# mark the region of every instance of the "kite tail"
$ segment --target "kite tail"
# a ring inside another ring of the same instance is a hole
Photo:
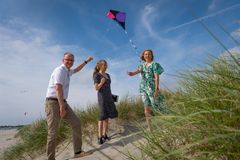
[[[130,39],[126,30],[124,30],[126,35],[127,36],[130,43],[136,54],[136,55],[140,56],[139,55],[138,53],[139,53],[138,50],[138,49],[135,43]]]

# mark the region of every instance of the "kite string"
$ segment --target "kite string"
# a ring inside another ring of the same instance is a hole
[[[139,56],[138,51],[137,53],[137,48],[133,41],[130,39],[126,30],[124,30],[125,33],[131,45],[134,49],[137,56]],[[164,88],[170,92],[171,92],[171,91],[164,82],[161,82],[164,87]],[[166,73],[164,73],[168,76],[170,76],[174,77],[174,75]],[[143,61],[139,60],[140,63]]]
[[[128,35],[127,31],[125,29],[124,31],[130,43],[136,54],[137,56],[138,54],[137,47],[135,43],[132,41]]]
[[[104,37],[109,33],[109,32],[112,28],[112,25],[109,24],[112,22],[109,21],[107,25],[107,27],[105,31],[106,32],[102,32],[105,33],[101,36]]]
[[[130,39],[126,30],[124,30],[126,35],[128,38],[131,45],[135,50],[136,55],[139,56],[138,51],[137,53],[137,48],[133,41]],[[168,90],[170,92],[171,92],[169,88],[168,89],[167,85],[164,84],[166,83],[160,82],[163,84],[164,88]],[[166,73],[164,73],[168,75],[166,76],[173,76],[173,75]],[[139,60],[140,63],[143,61]]]

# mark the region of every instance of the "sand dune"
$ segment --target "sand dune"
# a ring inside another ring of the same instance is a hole
[[[91,153],[91,155],[85,157],[79,158],[74,158],[77,160],[123,160],[128,158],[123,154],[128,154],[128,152],[135,156],[137,155],[141,155],[141,153],[137,147],[136,146],[141,138],[140,133],[141,133],[139,129],[133,126],[129,125],[124,125],[115,130],[111,130],[111,131],[109,135],[112,139],[110,141],[106,142],[102,145],[97,144],[97,138],[89,139],[84,139],[83,143],[83,147],[84,151],[87,151]],[[66,142],[64,143],[58,147],[56,155],[56,160],[68,160],[73,159],[73,152],[72,143],[70,142]],[[46,159],[45,154],[35,159],[36,160],[42,160]],[[121,130],[120,132],[118,131]]]
[[[111,137],[111,140],[104,143],[105,144],[99,145],[97,142],[97,137],[94,135],[85,136],[83,140],[83,150],[91,153],[91,155],[85,157],[79,158],[74,158],[77,160],[114,160],[123,160],[128,158],[125,154],[131,153],[129,154],[134,155],[140,157],[141,153],[137,147],[138,143],[142,139],[140,135],[141,131],[134,125],[129,124],[120,125],[116,125],[116,123],[109,123],[114,125],[110,126],[110,131],[108,135]],[[17,129],[10,129],[6,130],[0,130],[0,154],[2,154],[5,149],[16,143],[17,139],[14,137],[17,132]],[[57,148],[56,156],[56,160],[68,160],[73,159],[73,148],[71,142],[65,142],[60,145]],[[38,156],[34,160],[46,160],[46,153]],[[31,157],[26,157],[27,160]]]

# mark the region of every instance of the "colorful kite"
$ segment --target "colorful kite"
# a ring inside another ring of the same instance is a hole
[[[107,12],[107,17],[114,20],[119,23],[121,27],[125,30],[125,25],[126,13],[124,12],[122,12],[114,10],[109,10],[108,14]]]
[[[125,25],[126,13],[124,12],[113,10],[109,10],[107,14],[107,17],[117,22],[124,30],[124,31],[128,38],[130,43],[134,50],[135,50],[136,54],[138,54],[137,51],[137,47],[129,37],[126,30],[125,29]]]

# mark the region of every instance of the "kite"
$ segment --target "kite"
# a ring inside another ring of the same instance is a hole
[[[114,20],[119,23],[119,24],[125,31],[125,25],[126,13],[124,12],[122,12],[114,10],[109,10],[108,14],[107,12],[107,17]]]
[[[126,13],[124,12],[110,9],[107,14],[107,17],[115,21],[123,28],[126,35],[128,36],[127,32],[125,28],[125,25]],[[137,47],[129,37],[128,38],[131,45],[135,50],[135,51],[137,55]]]

